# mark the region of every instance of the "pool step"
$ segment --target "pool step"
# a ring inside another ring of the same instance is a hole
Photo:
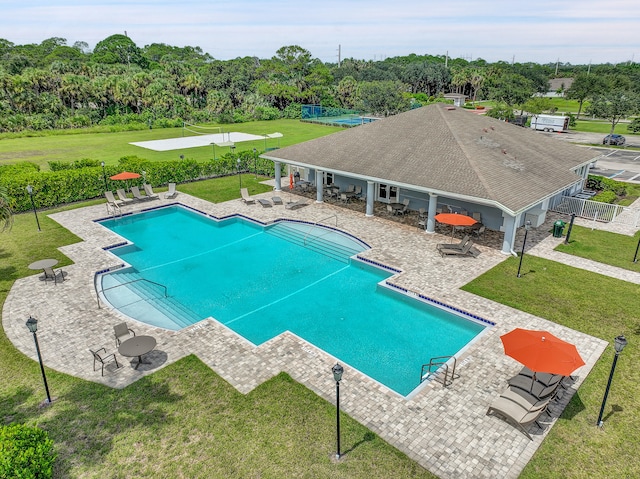
[[[349,263],[351,256],[361,252],[365,249],[361,245],[341,234],[327,229],[306,224],[281,222],[267,228],[265,232],[290,242],[317,252],[324,255],[345,263]]]
[[[164,297],[164,288],[144,280],[142,274],[129,270],[123,270],[102,277],[102,287],[104,296],[114,308],[133,318],[146,323],[173,330],[178,330],[184,327],[189,326],[202,319],[190,310],[170,296]]]

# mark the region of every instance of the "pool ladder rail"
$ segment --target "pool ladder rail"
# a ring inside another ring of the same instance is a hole
[[[447,387],[453,383],[454,379],[456,379],[460,376],[456,374],[456,370],[457,360],[455,356],[442,356],[431,358],[429,363],[422,365],[420,380],[420,383],[432,379],[442,383],[444,387]],[[449,361],[453,358],[452,368],[449,367]]]

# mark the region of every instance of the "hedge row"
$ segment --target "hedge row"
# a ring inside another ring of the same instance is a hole
[[[104,196],[105,188],[114,191],[119,188],[134,186],[141,186],[146,182],[154,187],[166,185],[170,182],[181,183],[222,176],[248,171],[254,172],[254,157],[251,151],[236,153],[228,153],[214,160],[203,162],[186,159],[162,162],[154,162],[136,157],[122,157],[117,166],[97,166],[84,166],[93,160],[84,160],[65,167],[59,164],[54,165],[55,171],[38,171],[37,166],[30,164],[12,165],[0,168],[0,182],[7,190],[14,212],[23,212],[32,209],[31,199],[26,188],[30,184],[33,188],[33,200],[37,209],[54,207],[68,203],[96,198]],[[271,161],[257,158],[258,175],[274,176],[274,165]],[[110,180],[109,177],[123,171],[139,173],[142,177],[127,182]]]

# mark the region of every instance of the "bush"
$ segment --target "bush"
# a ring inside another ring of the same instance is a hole
[[[632,122],[627,125],[627,129],[629,132],[636,133],[640,132],[640,117],[639,117],[632,119]]]
[[[6,426],[0,426],[0,479],[18,478],[23,479],[45,479],[53,477],[53,464],[55,460],[55,453],[53,449],[53,441],[48,437],[48,433],[41,429],[21,424],[15,424]]]
[[[616,194],[612,191],[602,191],[602,192],[592,197],[591,200],[605,203],[609,203],[612,204],[616,202],[617,198]]]

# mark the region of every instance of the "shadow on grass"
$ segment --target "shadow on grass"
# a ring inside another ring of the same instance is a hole
[[[616,413],[623,412],[624,408],[616,404],[612,405],[611,410],[601,421],[606,422],[610,417]]]
[[[375,440],[376,436],[374,433],[370,432],[366,432],[361,440],[352,445],[349,449],[345,450],[342,454],[345,455],[355,450],[356,448],[365,443],[368,442]]]
[[[568,405],[565,407],[560,416],[561,419],[565,419],[570,420],[574,418],[578,414],[585,410],[585,406],[580,397],[577,391],[573,396]]]

